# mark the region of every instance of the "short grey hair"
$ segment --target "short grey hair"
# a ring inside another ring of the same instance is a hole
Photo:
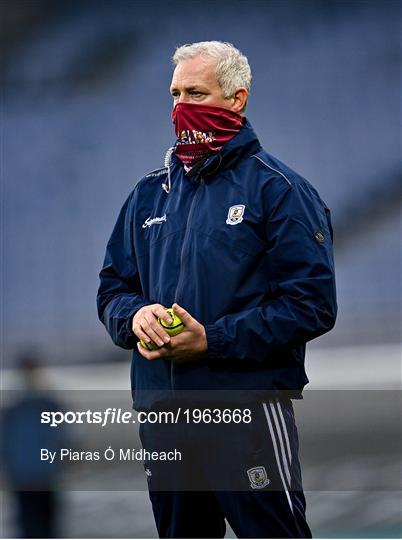
[[[240,52],[233,44],[227,42],[215,41],[204,41],[184,45],[177,47],[172,59],[174,66],[176,66],[181,62],[195,57],[200,55],[209,57],[217,62],[216,67],[216,74],[218,83],[222,89],[223,98],[228,98],[233,96],[239,87],[243,87],[250,90],[252,76],[247,57]]]

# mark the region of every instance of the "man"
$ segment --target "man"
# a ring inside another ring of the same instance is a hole
[[[205,432],[203,425],[182,422],[179,427],[141,425],[143,446],[155,449],[179,443],[188,448],[192,458],[181,468],[168,469],[172,489],[157,481],[165,475],[161,467],[147,468],[151,500],[160,537],[223,537],[225,517],[238,537],[311,537],[306,518],[291,397],[300,398],[307,379],[304,368],[305,343],[334,327],[336,307],[330,212],[312,186],[303,178],[263,150],[245,115],[252,74],[247,59],[231,44],[213,41],[180,46],[173,57],[175,67],[170,89],[173,99],[173,118],[177,140],[163,167],[141,178],[123,207],[107,247],[98,296],[98,313],[116,345],[134,350],[131,375],[135,409],[148,411],[185,403],[189,393],[200,407],[213,403],[249,406],[252,413],[251,425],[246,417],[238,424],[221,422]],[[170,319],[164,308],[172,306],[185,325],[183,333],[170,338],[156,318]],[[184,471],[194,480],[186,483]],[[144,339],[147,349],[138,342]]]

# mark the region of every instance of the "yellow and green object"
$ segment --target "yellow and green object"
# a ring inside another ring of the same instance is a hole
[[[182,321],[178,315],[174,312],[173,308],[166,308],[166,312],[170,314],[172,321],[169,325],[166,320],[162,318],[158,317],[158,322],[171,337],[176,336],[184,330],[184,325]],[[147,343],[143,340],[140,340],[141,345],[148,350],[154,350],[158,348],[153,342]]]

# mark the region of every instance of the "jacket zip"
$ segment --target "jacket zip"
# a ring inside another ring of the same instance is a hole
[[[189,235],[189,224],[191,220],[195,205],[195,201],[199,192],[199,189],[204,183],[203,177],[200,177],[200,182],[193,196],[190,208],[187,219],[186,226],[186,230],[182,246],[180,258],[180,268],[179,277],[175,293],[175,302],[179,303],[178,302],[178,293],[181,287],[183,279],[184,274],[183,270],[184,262],[184,254]],[[174,387],[174,363],[172,360],[171,365],[170,375],[171,389],[174,395],[175,392]]]

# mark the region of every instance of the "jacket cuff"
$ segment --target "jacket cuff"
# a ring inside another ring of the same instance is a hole
[[[221,357],[222,346],[222,342],[219,330],[217,326],[213,324],[209,325],[206,325],[205,328],[206,335],[208,348],[207,352],[209,360],[215,360]]]

